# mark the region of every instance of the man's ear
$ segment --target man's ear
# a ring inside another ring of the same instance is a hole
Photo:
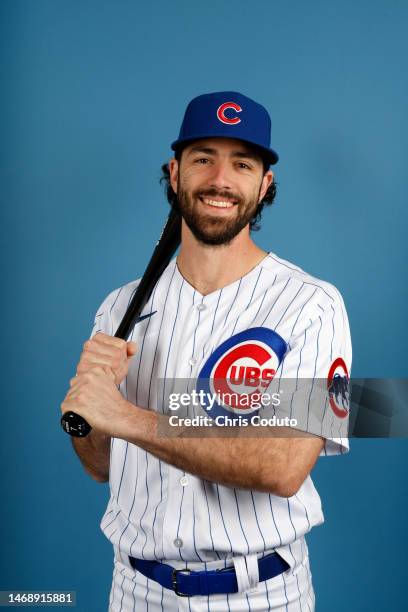
[[[178,175],[179,164],[178,162],[175,158],[171,158],[168,164],[169,171],[170,175],[170,183],[172,187],[174,192],[177,193]]]
[[[260,203],[264,197],[267,191],[273,180],[274,175],[272,171],[268,170],[263,177],[261,185],[259,201],[258,203]]]

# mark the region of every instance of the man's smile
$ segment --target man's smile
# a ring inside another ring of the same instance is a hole
[[[237,203],[236,201],[223,198],[199,196],[199,200],[205,205],[213,208],[222,209],[226,209],[233,208]]]

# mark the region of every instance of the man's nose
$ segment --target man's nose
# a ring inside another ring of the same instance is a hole
[[[227,162],[221,162],[221,161],[214,164],[211,169],[211,173],[209,179],[210,185],[219,189],[231,189],[231,183],[229,173],[229,167]]]

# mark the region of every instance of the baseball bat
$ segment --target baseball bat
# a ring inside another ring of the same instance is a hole
[[[114,336],[126,340],[128,339],[144,307],[149,299],[154,287],[173,256],[180,243],[181,237],[181,216],[179,212],[172,208],[150,260],[130,303]],[[68,411],[61,417],[61,425],[65,432],[74,437],[84,437],[88,435],[92,428],[83,417],[72,411]]]

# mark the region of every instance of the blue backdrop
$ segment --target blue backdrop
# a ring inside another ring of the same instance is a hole
[[[2,438],[0,454],[2,468],[0,589],[74,589],[78,595],[78,611],[106,610],[113,561],[110,546],[98,528],[109,490],[86,477],[59,426],[59,409],[98,305],[109,291],[141,275],[169,208],[159,185],[160,165],[167,160],[187,102],[196,94],[223,89],[238,90],[262,102],[272,114],[274,146],[280,154],[277,204],[265,212],[257,243],[339,287],[349,312],[354,352],[354,377],[406,377],[406,324],[407,130],[407,3],[403,0],[277,2],[272,0],[191,2],[178,0],[153,2],[86,0],[3,0],[0,4],[2,159],[0,164],[3,263]],[[402,610],[405,600],[406,501],[408,491],[405,466],[408,459],[406,440],[354,440],[348,456],[321,459],[312,474],[322,499],[327,522],[308,536],[318,611]]]

